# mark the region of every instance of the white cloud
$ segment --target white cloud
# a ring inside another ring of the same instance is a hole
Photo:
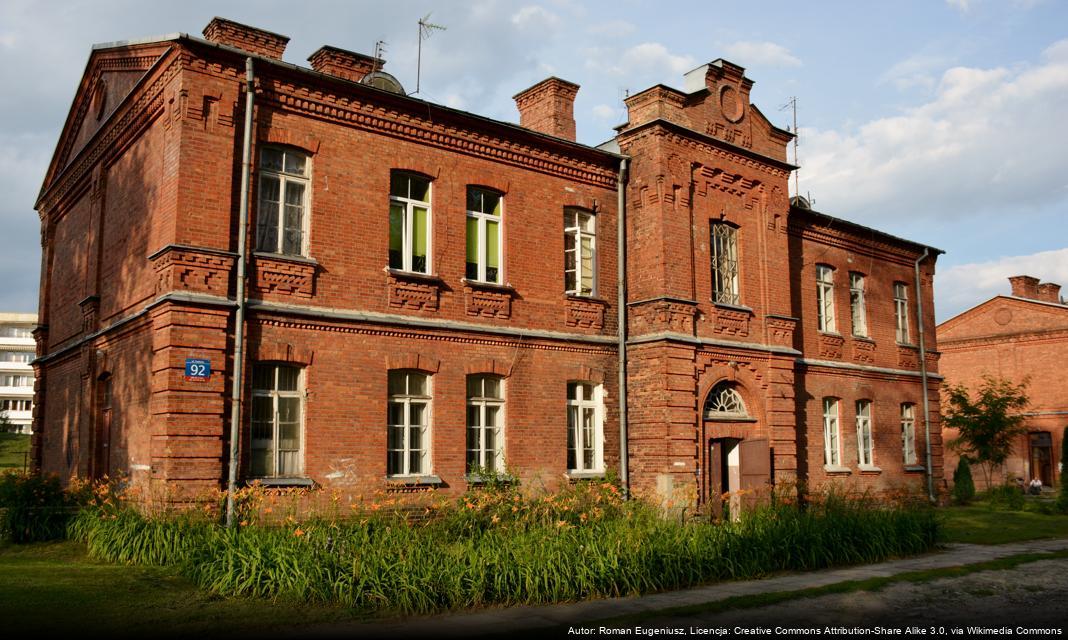
[[[946,0],[946,4],[962,13],[966,13],[970,12],[974,5],[974,0]]]
[[[935,291],[938,296],[937,307],[939,317],[945,319],[956,315],[997,295],[1011,293],[1007,277],[1019,275],[1031,275],[1041,280],[1063,284],[1068,290],[1068,248],[1025,255],[1004,257],[989,261],[951,266],[941,271],[936,275]]]
[[[931,100],[895,116],[880,118],[845,131],[801,129],[802,188],[813,191],[827,212],[878,224],[878,217],[904,216],[958,219],[992,213],[1020,215],[1043,206],[1068,204],[1068,139],[1062,126],[1064,104],[1068,104],[1068,39],[1048,47],[1042,63],[1014,68],[981,69],[958,67],[944,71]]]
[[[0,47],[8,49],[13,49],[17,41],[15,34],[11,33],[2,33],[0,36]]]
[[[672,54],[664,44],[653,42],[647,42],[633,46],[622,51],[612,47],[592,47],[585,50],[586,58],[585,68],[615,76],[626,77],[628,81],[638,83],[649,77],[654,77],[661,81],[670,79],[681,80],[681,75],[696,66],[693,58],[688,55]]]
[[[602,122],[613,123],[625,118],[622,107],[615,107],[605,104],[598,104],[591,109],[591,112],[594,117]]]
[[[611,21],[600,23],[590,26],[587,30],[590,34],[616,38],[625,36],[634,32],[636,28],[634,24],[621,20],[611,20]]]
[[[738,41],[725,46],[724,50],[731,61],[744,66],[791,67],[801,66],[801,60],[792,54],[786,47],[772,42]]]
[[[881,75],[879,82],[892,84],[900,90],[916,87],[931,89],[936,86],[938,79],[936,72],[942,71],[950,65],[951,61],[948,57],[923,54],[916,54],[895,64]]]
[[[539,29],[556,27],[560,21],[558,16],[542,7],[533,5],[529,5],[523,7],[511,17],[511,22],[521,29]]]

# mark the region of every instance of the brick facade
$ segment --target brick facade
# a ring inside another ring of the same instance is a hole
[[[933,337],[932,280],[937,251],[789,203],[786,147],[791,134],[773,127],[747,99],[752,83],[741,68],[721,59],[687,74],[685,93],[659,85],[628,98],[629,119],[611,143],[595,149],[575,142],[573,102],[578,86],[553,77],[515,96],[523,126],[492,121],[357,82],[384,61],[326,46],[311,56],[314,72],[279,63],[287,38],[216,18],[204,35],[94,50],[41,192],[42,263],[35,456],[44,472],[101,476],[120,472],[174,500],[217,486],[225,479],[233,350],[245,55],[253,54],[256,79],[243,429],[241,475],[249,478],[256,365],[281,364],[299,372],[299,444],[290,481],[356,493],[410,483],[460,491],[467,487],[468,381],[482,373],[503,381],[503,460],[525,482],[549,484],[620,468],[618,257],[619,191],[625,200],[627,445],[630,483],[636,492],[705,501],[741,486],[736,474],[742,442],[741,470],[817,484],[833,479],[876,489],[923,483],[923,415],[916,414],[917,465],[903,462],[899,406],[922,402],[919,349],[895,340],[894,285],[906,285],[910,323],[915,324],[914,262],[920,261],[931,407],[938,407],[937,352]],[[416,372],[429,380],[426,465],[419,474],[391,475],[387,463],[390,371]],[[299,228],[285,227],[299,249],[258,251],[265,150],[283,150],[307,161],[293,181],[306,185]],[[430,182],[427,238],[423,241],[427,264],[410,270],[390,268],[392,215],[386,215],[396,171]],[[500,262],[491,283],[467,277],[470,186],[500,195]],[[596,389],[590,425],[601,425],[592,467],[568,461],[568,388],[575,381]],[[565,277],[564,254],[582,233],[564,230],[564,218],[578,213],[595,219],[595,258],[576,270],[592,269],[587,290]],[[836,332],[818,329],[815,265],[835,267]],[[868,338],[850,333],[849,271],[865,274]],[[840,399],[840,462],[824,465],[824,397]],[[871,400],[873,464],[859,468],[854,411],[856,400]],[[706,417],[705,399],[727,388],[745,408]],[[714,247],[710,230],[718,223],[733,228],[733,254]],[[935,475],[941,484],[941,440],[936,411],[930,414]],[[732,296],[726,303],[711,268],[730,263]],[[189,358],[210,360],[210,378],[189,378],[184,368]],[[619,183],[624,156],[630,170]]]
[[[1010,277],[1011,295],[998,296],[940,324],[937,329],[942,352],[942,370],[948,384],[961,384],[974,391],[985,374],[1018,383],[1026,380],[1030,404],[1024,411],[1027,432],[1014,443],[1013,452],[996,482],[1011,481],[1021,478],[1027,483],[1037,475],[1047,487],[1061,482],[1061,444],[1068,422],[1068,393],[1060,376],[1068,357],[1068,307],[1060,297],[1060,286],[1027,276]],[[946,475],[950,478],[960,459],[956,452],[948,449],[945,459]],[[985,488],[986,478],[976,468],[972,475],[978,487]],[[956,430],[946,429],[945,436],[947,442],[957,438]]]

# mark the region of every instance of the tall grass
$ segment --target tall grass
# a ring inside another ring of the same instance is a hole
[[[465,496],[452,502],[438,500],[418,509],[358,510],[349,521],[325,520],[289,521],[278,526],[251,525],[235,530],[222,529],[201,516],[147,517],[127,507],[86,509],[71,525],[71,536],[86,542],[93,557],[120,562],[175,566],[201,586],[218,594],[292,598],[335,603],[370,611],[420,613],[490,604],[533,604],[642,593],[683,587],[718,580],[756,577],[783,570],[803,570],[878,560],[926,551],[935,544],[939,527],[931,510],[876,506],[867,501],[832,495],[802,510],[785,504],[756,511],[737,522],[720,524],[669,521],[638,501],[622,502],[615,487],[605,484],[534,498],[509,490]]]

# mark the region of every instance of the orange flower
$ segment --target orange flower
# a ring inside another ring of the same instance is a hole
[[[299,528],[295,529],[293,535],[297,537],[300,537],[306,534],[305,533],[304,531],[298,527]]]

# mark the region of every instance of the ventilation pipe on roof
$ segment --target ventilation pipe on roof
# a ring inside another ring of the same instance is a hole
[[[929,405],[928,378],[926,359],[925,330],[923,308],[923,296],[921,288],[920,271],[920,264],[929,256],[929,249],[925,246],[923,254],[914,262],[914,273],[917,304],[916,308],[919,343],[919,359],[922,387],[923,412],[925,437],[927,488],[930,501],[935,503],[936,499],[934,491],[933,470],[931,448],[930,414]]]
[[[620,158],[620,166],[617,181],[617,323],[618,345],[618,380],[619,414],[620,479],[623,487],[624,496],[630,495],[629,473],[627,409],[627,391],[626,366],[627,362],[626,341],[627,332],[626,293],[625,183],[627,176],[627,158]]]
[[[245,288],[247,253],[246,248],[249,213],[249,192],[251,177],[251,154],[254,99],[254,74],[252,57],[247,57],[246,62],[246,97],[242,155],[242,163],[237,252],[236,302],[234,338],[230,438],[230,452],[226,507],[226,527],[234,526],[234,498],[240,454],[241,396],[243,384],[244,346],[244,328],[246,304]]]

